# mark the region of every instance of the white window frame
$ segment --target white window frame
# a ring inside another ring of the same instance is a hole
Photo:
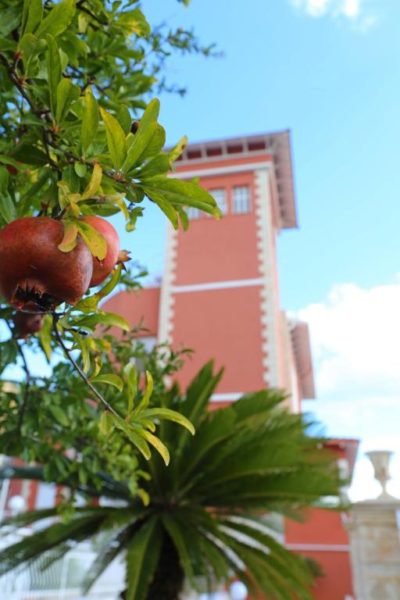
[[[250,213],[252,209],[251,204],[251,189],[249,185],[237,185],[232,188],[232,212],[235,214],[246,214]]]

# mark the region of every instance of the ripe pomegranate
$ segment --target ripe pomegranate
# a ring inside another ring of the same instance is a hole
[[[63,239],[64,227],[60,221],[47,217],[23,217],[12,222],[0,230],[0,292],[10,304],[21,310],[38,312],[52,310],[63,301],[74,305],[88,289],[93,269],[92,255],[84,242],[79,237],[76,247],[71,252],[63,253],[57,247]]]
[[[17,311],[13,319],[15,327],[15,337],[24,338],[36,333],[42,328],[43,323],[44,315],[37,313],[29,313]]]
[[[93,256],[93,273],[90,283],[90,287],[96,286],[103,282],[110,273],[111,273],[119,259],[119,250],[120,246],[118,233],[114,227],[109,222],[102,218],[97,216],[86,216],[82,219],[95,229],[105,238],[107,245],[107,252],[105,258],[101,261],[97,258]]]

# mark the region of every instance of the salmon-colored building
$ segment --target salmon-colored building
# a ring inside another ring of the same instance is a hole
[[[208,359],[214,358],[217,367],[225,366],[225,374],[212,399],[216,408],[234,401],[244,393],[267,386],[284,388],[288,393],[288,407],[295,412],[300,412],[302,399],[315,397],[312,362],[307,324],[290,320],[282,310],[280,303],[277,267],[277,236],[282,230],[297,227],[297,222],[289,131],[194,144],[187,147],[178,163],[175,176],[181,178],[199,177],[202,184],[215,198],[224,216],[219,222],[194,209],[189,209],[190,226],[187,232],[168,229],[165,269],[161,285],[144,289],[139,292],[121,292],[108,301],[105,308],[124,315],[133,325],[143,321],[144,335],[149,344],[168,341],[174,348],[189,347],[195,351],[192,359],[187,361],[179,377],[185,385]],[[303,524],[287,522],[285,528],[285,542],[290,548],[318,560],[325,574],[316,584],[315,597],[321,600],[349,600],[353,596],[348,538],[339,513],[312,509]],[[357,444],[355,440],[332,440],[330,446],[336,454],[341,465],[350,474],[353,468]]]

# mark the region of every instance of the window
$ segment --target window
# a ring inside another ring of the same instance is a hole
[[[200,212],[198,208],[192,207],[188,207],[187,210],[187,215],[190,220],[199,219],[200,217]]]
[[[233,213],[238,214],[242,214],[251,212],[251,205],[250,190],[249,186],[235,186],[233,189]]]
[[[227,209],[226,190],[221,188],[222,189],[213,189],[209,190],[210,194],[212,195],[216,202],[219,208],[224,215],[228,213]]]

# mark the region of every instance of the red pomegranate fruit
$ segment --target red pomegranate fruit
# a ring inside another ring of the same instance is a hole
[[[39,313],[29,313],[18,311],[17,312],[13,319],[15,327],[15,337],[24,338],[36,333],[42,328],[43,324],[44,315]]]
[[[0,292],[9,303],[21,310],[42,312],[52,310],[63,301],[74,305],[87,290],[92,276],[93,266],[92,256],[86,244],[79,238],[76,247],[69,253],[62,252],[57,248],[64,236],[64,226],[60,221],[47,217],[23,217],[12,222],[0,230]]]
[[[97,216],[86,216],[82,219],[99,232],[104,238],[107,244],[107,252],[105,258],[101,261],[97,258],[93,257],[93,273],[90,283],[90,287],[96,286],[103,282],[106,278],[113,270],[118,260],[120,247],[119,237],[117,231],[109,222],[102,218]]]

